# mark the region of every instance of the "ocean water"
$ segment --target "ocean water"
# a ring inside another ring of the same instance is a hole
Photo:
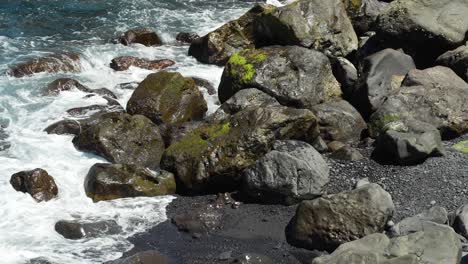
[[[125,239],[138,232],[142,232],[166,219],[165,208],[173,198],[169,197],[123,199],[107,202],[93,203],[84,193],[83,182],[89,168],[95,163],[106,162],[102,158],[78,151],[73,146],[71,136],[49,135],[42,130],[52,123],[68,117],[65,110],[74,107],[106,103],[101,97],[84,98],[84,92],[74,91],[64,92],[57,96],[42,96],[41,91],[49,82],[62,77],[72,77],[91,88],[108,88],[116,94],[124,107],[132,92],[118,87],[120,83],[140,81],[151,72],[134,67],[124,72],[115,72],[108,67],[111,59],[118,56],[129,55],[153,59],[172,59],[177,63],[168,70],[178,71],[187,76],[195,76],[207,79],[217,86],[222,72],[220,67],[201,64],[186,55],[189,47],[177,45],[175,35],[182,31],[204,34],[228,21],[241,15],[253,5],[253,1],[231,0],[48,0],[0,0],[0,150],[5,143],[11,147],[0,151],[0,264],[27,263],[29,259],[43,257],[52,262],[72,264],[100,263],[118,258],[133,246]],[[81,64],[83,71],[77,74],[39,74],[19,79],[10,77],[5,74],[9,67],[30,58],[58,51],[73,51],[82,54]],[[36,203],[29,195],[14,191],[9,182],[12,173],[41,167],[53,176],[59,188],[58,198],[48,202]],[[116,220],[124,230],[121,234],[91,239],[67,240],[54,231],[54,224],[59,220]],[[152,48],[136,45],[128,47],[112,43],[113,39],[128,29],[136,27],[150,27],[159,33],[166,45]],[[210,96],[205,92],[206,98],[209,103],[209,112],[213,112],[217,106],[216,96]],[[283,4],[275,0],[270,3]]]

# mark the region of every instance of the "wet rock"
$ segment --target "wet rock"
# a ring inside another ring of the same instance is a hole
[[[164,150],[164,143],[160,134],[159,128],[146,117],[139,115],[132,116],[122,113],[107,113],[97,117],[94,123],[90,125],[77,136],[73,140],[74,145],[80,150],[94,153],[101,156],[114,163],[132,164],[152,168],[157,168]]]
[[[75,53],[57,53],[33,59],[15,66],[8,71],[8,74],[18,78],[32,75],[36,73],[47,72],[47,73],[66,72],[71,72],[75,73],[81,71],[80,59],[80,55]]]
[[[61,120],[50,125],[46,128],[43,130],[49,134],[65,135],[66,134],[77,135],[82,132],[80,122],[76,120]]]
[[[322,139],[329,141],[340,141],[345,143],[358,142],[361,138],[363,134],[367,129],[367,125],[366,123],[358,111],[346,101],[342,100],[329,102],[317,105],[312,108],[318,119],[319,120],[320,132]]]
[[[92,166],[87,175],[85,181],[85,190],[88,197],[92,198],[94,202],[117,199],[122,198],[144,196],[154,196],[174,194],[176,189],[176,185],[173,173],[159,170],[155,171],[133,165],[119,164],[103,164],[99,163]]]
[[[287,239],[289,243],[295,246],[310,249],[333,251],[341,244],[358,239],[377,232],[382,232],[393,215],[394,211],[394,206],[390,194],[385,191],[377,184],[368,184],[354,190],[326,196],[310,201],[303,201],[299,206],[295,215],[288,225],[286,232]]]
[[[271,264],[276,263],[269,257],[264,255],[253,253],[245,253],[233,259],[234,260],[230,263],[243,264]]]
[[[377,0],[344,0],[346,10],[349,17],[357,34],[361,35],[370,30],[374,23],[380,13],[384,11],[388,4]]]
[[[376,136],[381,132],[384,131],[387,124],[397,121],[401,121],[408,125],[412,119],[431,124],[439,129],[443,139],[449,139],[463,134],[468,132],[468,109],[466,106],[468,103],[468,84],[459,77],[450,69],[442,66],[437,66],[423,70],[411,70],[407,75],[404,80],[401,88],[390,95],[381,106],[371,117],[370,121],[371,135]]]
[[[305,142],[285,140],[287,141],[275,141],[271,151],[261,158],[252,166],[248,168],[244,171],[244,175],[243,188],[247,195],[258,201],[266,203],[280,203],[289,204],[297,202],[301,200],[312,199],[322,194],[322,189],[329,180],[329,168],[326,162],[321,155],[311,146]]]
[[[331,153],[330,158],[339,160],[352,161],[356,161],[364,159],[363,155],[356,149],[346,145]]]
[[[217,89],[214,87],[212,83],[207,80],[201,78],[195,77],[193,77],[193,76],[189,78],[191,78],[194,80],[195,84],[199,87],[205,88],[207,91],[209,95],[213,95],[217,93]]]
[[[437,58],[436,63],[440,65],[445,66],[450,68],[468,83],[468,45],[463,45],[465,46],[461,46],[454,50],[448,51]]]
[[[136,57],[128,56],[122,56],[113,59],[110,64],[110,67],[116,71],[123,71],[127,70],[131,67],[136,67],[145,69],[150,70],[159,70],[164,69],[171,66],[175,64],[175,62],[169,59],[151,60]]]
[[[219,98],[221,103],[225,102],[237,92],[242,89],[255,88],[260,90],[275,98],[279,102],[283,105],[309,109],[315,105],[341,96],[340,86],[333,75],[330,63],[327,57],[323,54],[317,51],[295,46],[281,47],[277,46],[253,50],[245,50],[235,54],[230,58],[224,70],[218,92]]]
[[[448,224],[448,213],[446,209],[442,207],[436,206],[414,216],[409,217],[402,220],[397,224],[396,224],[394,228],[397,236],[407,235],[416,232],[423,231],[424,222],[432,222],[440,224]]]
[[[9,120],[0,118],[0,151],[3,151],[11,147],[10,143],[7,140],[9,136],[7,132],[4,130],[8,127],[9,123]]]
[[[58,193],[58,189],[53,177],[48,174],[45,170],[39,168],[29,171],[23,171],[16,173],[11,176],[10,182],[14,189],[21,192],[25,193],[29,193],[37,202],[48,201],[56,197]]]
[[[60,78],[50,83],[49,83],[45,91],[46,95],[57,95],[63,91],[69,91],[75,89],[88,93],[91,93],[116,99],[117,97],[113,92],[108,89],[104,88],[96,89],[92,89],[82,84],[78,81],[74,79],[68,78]]]
[[[175,173],[186,191],[191,192],[204,192],[209,190],[222,191],[232,190],[238,186],[241,173],[244,169],[255,163],[257,159],[267,153],[269,145],[276,139],[294,139],[312,142],[318,135],[316,119],[311,111],[303,109],[297,109],[279,106],[271,106],[259,108],[248,108],[223,121],[204,125],[192,131],[180,140],[172,145],[165,151],[161,166],[167,170]]]
[[[299,0],[283,7],[271,8],[260,15],[255,21],[255,35],[260,46],[279,45],[298,45],[324,52],[328,55],[344,57],[358,48],[358,40],[351,23],[346,13],[345,6],[342,0],[331,0],[327,1],[315,0]]]
[[[200,36],[196,33],[181,32],[177,34],[176,39],[176,40],[180,42],[185,43],[191,44],[194,40],[199,38]]]
[[[165,123],[170,124],[182,123],[192,121],[201,120],[204,116],[207,110],[207,105],[201,93],[192,79],[183,77],[180,73],[170,72],[158,72],[147,76],[145,80],[139,84],[127,104],[127,111],[131,114],[139,114],[147,117],[157,124]]]
[[[129,30],[122,35],[119,39],[120,43],[127,46],[128,45],[136,43],[141,44],[145,46],[158,46],[162,45],[162,42],[158,35],[153,31],[149,29],[145,28],[139,28],[137,29],[133,29]]]
[[[68,109],[66,112],[70,115],[75,117],[80,116],[89,116],[95,114],[100,114],[114,112],[122,113],[126,110],[121,106],[119,102],[114,99],[113,99],[109,97],[105,96],[103,98],[109,103],[105,105],[92,105],[83,107],[79,107]]]
[[[191,43],[188,54],[194,57],[200,62],[222,66],[226,63],[230,56],[237,52],[247,48],[251,48],[255,47],[255,41],[253,35],[253,22],[256,16],[271,6],[263,4],[258,4],[238,19],[229,22],[217,29],[200,38],[196,39]]]
[[[136,254],[126,258],[121,259],[108,262],[104,263],[107,264],[168,264],[170,263],[168,258],[157,251],[155,250],[152,250],[148,251],[140,252]]]
[[[57,264],[50,261],[46,258],[42,257],[38,257],[38,258],[31,259],[27,262],[25,263],[28,264]]]
[[[365,58],[362,64],[362,69],[360,73],[360,79],[355,91],[349,95],[351,101],[363,115],[366,119],[381,106],[387,96],[393,91],[399,88],[404,77],[411,70],[416,68],[412,58],[402,52],[391,49],[384,49]]]
[[[117,85],[118,88],[122,89],[126,89],[133,90],[137,87],[139,83],[137,82],[131,82],[127,83],[122,83]]]
[[[60,234],[64,237],[68,239],[73,239],[73,240],[85,238],[91,238],[100,237],[106,235],[113,235],[118,234],[122,232],[122,228],[118,225],[116,221],[112,220],[93,222],[82,222],[74,220],[75,221],[60,220],[55,225],[55,231]]]
[[[468,30],[468,6],[465,0],[430,0],[426,1],[412,0],[404,1],[393,1],[384,12],[381,13],[376,23],[376,29],[378,37],[387,45],[391,45],[395,48],[402,48],[415,59],[416,63],[420,66],[427,66],[432,65],[436,58],[446,51],[457,47],[464,44]]]
[[[400,121],[397,121],[387,124],[386,131],[381,133],[377,139],[376,143],[376,147],[373,154],[379,159],[383,161],[403,165],[410,165],[420,163],[432,156],[441,156],[444,152],[440,134],[436,127],[432,126],[432,125],[414,120],[406,122],[406,124]]]
[[[193,122],[188,122],[179,124],[175,124],[161,125],[160,127],[161,131],[166,147],[168,147],[174,143],[178,141],[193,130],[203,125],[203,122],[199,121],[195,121]]]

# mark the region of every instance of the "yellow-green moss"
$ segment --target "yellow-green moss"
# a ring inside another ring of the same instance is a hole
[[[246,50],[233,54],[229,59],[228,63],[230,67],[230,71],[231,75],[234,75],[240,77],[240,82],[247,83],[252,80],[255,74],[255,69],[254,65],[263,61],[267,58],[267,54],[262,51],[258,50],[252,50],[246,49]]]
[[[468,154],[468,140],[466,141],[462,141],[458,143],[453,146],[454,149],[461,152],[466,153]]]

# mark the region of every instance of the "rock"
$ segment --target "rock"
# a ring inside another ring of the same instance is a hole
[[[425,1],[415,0],[399,1],[391,2],[387,9],[380,14],[376,23],[376,29],[378,37],[388,46],[396,48],[403,48],[407,54],[411,55],[420,67],[432,65],[436,58],[446,51],[457,47],[464,44],[468,30],[468,6],[466,0],[429,0]]]
[[[3,119],[0,119],[0,151],[3,151],[11,147],[11,145],[7,140],[9,136],[5,130],[5,129],[7,126],[6,124],[2,124]]]
[[[340,97],[341,93],[340,87],[333,75],[330,63],[327,57],[323,54],[316,51],[294,46],[282,47],[277,46],[253,50],[245,50],[235,54],[230,58],[224,70],[218,92],[220,102],[223,103],[240,90],[250,88],[255,88],[264,92],[273,97],[283,105],[311,109],[314,105]]]
[[[176,39],[176,40],[180,42],[185,43],[191,44],[194,40],[199,38],[200,36],[196,33],[181,32],[177,34]]]
[[[46,258],[42,257],[37,257],[39,258],[34,258],[29,260],[29,261],[25,263],[28,264],[57,264],[50,261]]]
[[[333,152],[330,156],[330,158],[339,160],[352,161],[356,161],[364,159],[364,157],[357,149],[350,147],[346,145]]]
[[[260,13],[269,8],[271,8],[271,6],[263,4],[257,4],[245,14],[236,20],[230,21],[219,28],[200,38],[196,39],[191,43],[188,54],[194,57],[199,61],[203,63],[214,64],[221,66],[225,64],[231,55],[246,48],[251,48],[255,47],[255,41],[253,35],[253,21]]]
[[[85,190],[88,197],[92,198],[94,202],[123,198],[143,196],[156,196],[174,194],[176,190],[176,185],[173,173],[159,170],[155,171],[133,165],[119,164],[106,164],[98,163],[91,167],[85,179]]]
[[[218,109],[213,115],[216,120],[221,120],[225,118],[229,115],[232,115],[248,107],[255,107],[276,106],[280,105],[276,99],[263,92],[259,90],[254,88],[248,89],[243,89],[239,91],[235,94],[229,99],[221,105]]]
[[[168,264],[170,263],[168,258],[157,251],[155,250],[150,250],[148,251],[140,252],[136,254],[126,258],[121,259],[108,262],[104,263],[107,264]]]
[[[384,130],[387,124],[396,121],[401,121],[407,123],[416,120],[431,124],[438,128],[441,133],[443,139],[448,139],[453,138],[468,132],[468,109],[466,106],[468,103],[468,84],[461,79],[451,69],[441,66],[437,66],[423,70],[411,70],[405,78],[401,88],[390,95],[376,112],[370,118],[370,128],[371,134],[375,137]]]
[[[100,88],[96,89],[90,90],[92,91],[90,92],[101,96],[105,98],[106,100],[106,97],[113,99],[117,99],[117,97],[113,92],[106,88]]]
[[[194,121],[192,122],[188,122],[179,124],[175,124],[161,125],[160,128],[163,139],[165,143],[166,148],[178,141],[193,130],[199,127],[204,124],[203,122],[199,121]]]
[[[339,247],[330,255],[318,257],[312,261],[312,264],[411,264],[438,264],[442,263],[447,264],[459,264],[461,259],[461,244],[457,237],[456,233],[450,227],[430,222],[423,222],[422,231],[391,239],[391,240],[383,234],[371,234],[361,239],[343,244]]]
[[[466,141],[463,141],[459,142],[453,146],[453,150],[454,149],[460,152],[468,154],[468,141],[464,140]]]
[[[316,138],[311,144],[319,153],[323,153],[328,151],[328,147],[325,141],[320,137],[320,136]]]
[[[19,78],[32,75],[36,73],[47,72],[47,73],[68,72],[76,73],[81,71],[80,59],[80,55],[75,53],[57,53],[33,59],[15,66],[8,71],[8,75]]]
[[[285,6],[276,8],[270,8],[263,12],[255,21],[255,36],[259,46],[280,45],[298,45],[320,51],[333,56],[346,56],[358,48],[358,40],[351,23],[346,13],[345,6],[342,0],[331,0],[327,1],[315,0],[299,0]]]
[[[467,226],[468,220],[468,205],[466,204],[457,209],[455,213],[455,217],[452,226],[458,234],[462,235],[463,237],[468,238],[468,224]]]
[[[113,59],[110,64],[110,67],[116,71],[123,71],[127,70],[131,67],[136,67],[145,69],[150,70],[159,70],[164,69],[171,66],[175,64],[175,62],[169,59],[151,60],[136,57],[128,56],[122,56]]]
[[[217,90],[212,83],[207,80],[201,78],[195,77],[194,78],[193,76],[189,78],[192,78],[197,86],[202,88],[206,89],[209,95],[213,95],[217,93]]]
[[[21,192],[25,193],[29,193],[37,202],[48,201],[58,196],[58,189],[53,177],[48,174],[45,170],[39,168],[29,171],[23,171],[16,173],[11,176],[10,182],[14,189]]]
[[[187,192],[203,192],[214,189],[216,192],[233,190],[239,185],[241,173],[244,169],[254,164],[256,160],[268,152],[269,145],[276,139],[294,139],[312,142],[318,135],[316,119],[311,111],[303,109],[297,109],[279,106],[271,106],[260,108],[248,108],[223,121],[204,125],[192,131],[180,140],[172,145],[165,151],[161,166],[168,171],[174,172]]]
[[[139,28],[137,29],[133,29],[129,30],[122,35],[119,39],[119,42],[124,45],[128,46],[128,45],[136,43],[141,44],[145,46],[158,46],[162,45],[162,41],[161,40],[157,34],[151,30],[146,28]]]
[[[411,165],[423,162],[425,160],[429,157],[436,156],[441,156],[444,152],[440,134],[436,127],[426,123],[414,120],[406,122],[406,124],[400,121],[397,121],[387,124],[388,129],[379,135],[376,142],[376,147],[373,154],[374,155],[385,162],[389,162],[404,165]]]
[[[438,206],[435,206],[421,213],[414,216],[409,217],[402,220],[397,224],[395,225],[396,235],[399,236],[406,235],[417,232],[423,231],[424,222],[428,222],[428,221],[440,224],[448,224],[448,213],[446,209]]]
[[[257,201],[268,203],[282,203],[289,204],[297,202],[301,200],[312,199],[322,194],[322,189],[329,181],[329,169],[328,165],[321,155],[311,146],[304,142],[287,140],[285,141],[275,141],[270,152],[258,160],[255,164],[244,171],[244,191],[251,197]]]
[[[367,125],[366,123],[358,111],[346,101],[340,100],[341,101],[336,101],[324,103],[314,106],[312,109],[319,121],[319,128],[322,139],[329,141],[340,141],[345,143],[358,142],[361,138],[367,129]]]
[[[332,66],[333,74],[341,85],[341,89],[343,93],[343,95],[346,100],[350,100],[357,84],[358,80],[358,73],[356,67],[348,60],[342,57],[332,57],[328,59],[330,59]]]
[[[102,236],[107,235],[113,235],[118,234],[122,232],[122,228],[118,225],[116,221],[112,220],[93,222],[81,222],[76,220],[72,221],[60,220],[55,225],[55,231],[60,234],[65,238],[74,240],[78,239],[87,238],[93,238]]]
[[[353,25],[354,29],[359,36],[370,30],[378,16],[382,11],[384,11],[388,4],[377,0],[344,0],[345,5],[347,13]]]
[[[48,84],[46,89],[45,94],[50,95],[57,95],[63,91],[69,91],[75,89],[88,93],[92,93],[103,96],[106,96],[113,99],[117,99],[117,96],[113,92],[108,89],[104,88],[96,89],[92,89],[82,84],[78,81],[74,79],[68,78],[60,78]]]
[[[341,244],[361,238],[374,233],[383,231],[387,223],[391,218],[395,209],[390,194],[385,191],[377,184],[367,184],[357,189],[332,195],[328,195],[314,200],[301,202],[297,210],[295,215],[286,228],[286,235],[288,243],[295,246],[310,249],[333,251]]]
[[[333,153],[333,152],[337,151],[342,148],[346,146],[345,144],[339,141],[333,141],[327,144],[327,146],[329,151]]]
[[[79,107],[68,109],[66,112],[70,115],[75,117],[78,116],[89,116],[93,114],[100,114],[113,112],[117,112],[121,113],[125,112],[125,110],[120,104],[117,100],[111,98],[106,96],[102,97],[108,102],[106,105],[92,105],[83,107]]]
[[[243,264],[271,264],[276,263],[269,257],[264,255],[253,253],[245,253],[238,256],[230,263]]]
[[[70,119],[71,120],[62,120],[54,123],[50,125],[46,128],[43,130],[49,134],[53,134],[62,135],[66,134],[77,135],[82,132],[81,131],[81,126],[79,121]]]
[[[123,113],[108,113],[102,115],[95,119],[95,123],[89,126],[73,139],[73,143],[79,150],[91,152],[101,156],[114,163],[132,164],[144,167],[155,168],[159,167],[159,163],[164,149],[164,143],[160,134],[158,127],[145,117],[140,115],[131,116]]]
[[[185,212],[179,214],[173,217],[171,221],[177,227],[179,231],[186,232],[193,236],[207,234],[212,231],[220,225],[223,214],[221,210],[215,206],[211,204],[194,204],[192,210]]]
[[[359,82],[355,90],[349,97],[351,101],[363,115],[367,120],[370,115],[380,107],[388,95],[393,91],[399,88],[404,77],[411,70],[416,68],[412,58],[402,52],[391,49],[385,49],[367,57],[363,60],[362,67],[360,74]]]
[[[437,58],[436,63],[440,65],[445,66],[450,68],[468,83],[468,45],[464,45],[466,46],[461,46],[454,50],[448,51]]]
[[[194,81],[190,78],[183,77],[180,73],[168,72],[158,72],[147,76],[139,85],[132,95],[127,104],[127,112],[132,115],[139,114],[143,115],[147,117],[157,124],[165,123],[170,124],[182,123],[192,121],[201,120],[204,116],[207,110],[207,105],[202,94],[198,89]]]
[[[118,88],[122,89],[126,89],[133,90],[137,87],[139,83],[137,82],[130,82],[126,83],[122,83],[117,85]]]

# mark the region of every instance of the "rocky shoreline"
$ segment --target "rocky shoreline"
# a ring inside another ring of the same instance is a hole
[[[188,54],[203,63],[225,66],[217,92],[221,107],[213,114],[207,116],[208,106],[200,87],[207,88],[209,93],[214,93],[205,80],[185,76],[169,69],[177,61],[118,56],[108,65],[118,72],[137,67],[155,71],[137,85],[126,106],[121,106],[112,92],[106,88],[92,90],[72,79],[59,79],[49,84],[44,93],[52,95],[77,88],[91,96],[101,96],[108,104],[76,108],[66,111],[75,119],[59,121],[44,129],[49,134],[73,134],[73,144],[79,150],[103,157],[113,164],[96,164],[90,168],[84,183],[85,194],[95,202],[143,196],[177,195],[177,199],[167,208],[168,220],[146,233],[130,238],[136,247],[112,264],[155,263],[238,263],[389,264],[394,263],[459,264],[468,244],[467,174],[468,84],[464,74],[467,70],[468,7],[465,0],[391,1],[299,0],[281,7],[259,3],[242,16],[201,37],[191,33],[180,34],[179,40],[190,43]],[[23,77],[42,72],[80,72],[80,54],[58,53],[29,61],[11,68],[11,77]],[[30,194],[39,202],[46,202],[61,194],[51,176],[41,169],[16,173],[10,181],[16,190]],[[119,233],[117,223],[113,220],[96,223],[58,221],[54,229],[68,239],[80,239]],[[119,44],[153,47],[164,45],[156,32],[147,29],[130,29],[118,39]]]

